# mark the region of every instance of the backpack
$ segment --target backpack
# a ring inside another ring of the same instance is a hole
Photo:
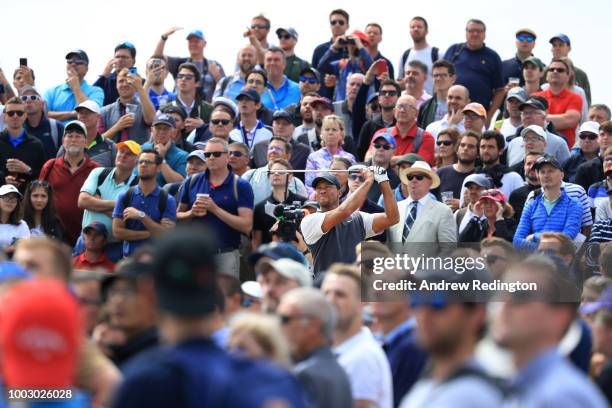
[[[220,89],[219,96],[224,96],[224,93],[229,83],[233,77],[230,75],[228,75],[221,80],[220,85]]]
[[[110,174],[113,169],[112,167],[107,167],[102,170],[98,176],[97,181],[96,191],[95,194],[99,196],[101,196],[100,187],[106,180],[107,178]],[[134,186],[138,184],[139,180],[138,176],[136,176],[129,185],[130,187]]]
[[[410,48],[406,50],[402,56],[401,61],[401,65],[400,69],[404,69],[407,60],[411,51],[411,48]],[[436,62],[439,58],[439,49],[436,47],[432,47],[431,52],[431,59],[432,63]]]
[[[423,134],[424,130],[419,127],[417,127],[417,131],[414,142],[412,153],[417,153],[420,148],[422,143]],[[388,127],[390,128],[386,128],[386,132],[390,133],[393,128],[394,127]]]
[[[459,56],[465,47],[465,43],[462,43],[456,46],[452,56],[450,62],[453,63],[457,60]]]
[[[158,204],[158,208],[160,213],[160,217],[162,217],[167,207],[168,193],[164,190],[160,188],[160,192]],[[130,186],[126,192],[123,198],[122,203],[123,208],[127,208],[131,200],[134,193],[135,186]]]
[[[58,149],[61,145],[61,141],[59,135],[59,124],[57,120],[50,118],[49,117],[50,127],[50,131],[52,140],[56,149]]]
[[[508,395],[508,391],[507,387],[502,379],[497,377],[492,376],[486,372],[478,368],[470,366],[462,366],[455,371],[448,377],[444,379],[443,383],[447,383],[453,380],[464,377],[474,377],[480,379],[484,381],[489,385],[499,391],[504,396]]]

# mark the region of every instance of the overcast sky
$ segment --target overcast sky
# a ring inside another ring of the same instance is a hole
[[[281,25],[293,26],[300,36],[296,51],[297,55],[310,61],[314,47],[330,38],[327,14],[334,8],[343,8],[349,12],[351,29],[364,29],[368,22],[379,22],[383,27],[382,53],[393,62],[397,73],[397,63],[402,53],[410,44],[408,22],[412,16],[421,15],[428,20],[430,28],[429,43],[439,47],[443,53],[451,43],[464,41],[464,25],[469,18],[481,18],[487,25],[486,44],[506,59],[514,55],[514,34],[518,28],[531,27],[538,35],[535,54],[547,63],[551,58],[549,38],[562,31],[570,37],[573,49],[570,55],[576,65],[589,74],[593,103],[612,103],[612,81],[604,79],[612,57],[599,55],[606,49],[607,39],[612,38],[612,26],[609,22],[612,4],[609,0],[587,0],[579,2],[566,0],[520,1],[495,2],[480,0],[465,2],[445,0],[429,1],[341,1],[333,2],[318,0],[303,2],[261,0],[257,1],[204,1],[186,0],[160,1],[92,0],[79,2],[67,0],[22,0],[18,2],[1,1],[0,8],[3,38],[0,56],[0,66],[9,76],[17,66],[20,57],[28,57],[29,65],[35,70],[37,87],[42,91],[65,80],[64,56],[69,49],[82,48],[90,55],[89,83],[94,81],[113,54],[114,45],[125,40],[131,41],[137,48],[137,68],[143,73],[146,58],[151,54],[160,35],[171,26],[185,26],[185,31],[177,33],[168,40],[166,50],[168,55],[187,56],[185,33],[194,28],[202,29],[208,41],[205,56],[220,61],[227,74],[233,69],[237,50],[246,42],[242,35],[252,16],[262,12],[272,20],[271,42],[277,43],[274,29]]]

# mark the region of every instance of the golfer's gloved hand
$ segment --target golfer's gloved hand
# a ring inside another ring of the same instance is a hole
[[[374,176],[375,181],[380,184],[381,183],[389,180],[387,173],[387,169],[384,168],[380,166],[373,166],[370,168]]]

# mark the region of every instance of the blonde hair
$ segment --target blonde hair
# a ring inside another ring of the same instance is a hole
[[[242,332],[246,332],[251,335],[255,342],[260,346],[267,358],[279,364],[287,367],[290,365],[289,348],[281,329],[279,320],[274,316],[249,312],[239,312],[230,321],[229,325],[230,331],[230,339],[235,333]]]

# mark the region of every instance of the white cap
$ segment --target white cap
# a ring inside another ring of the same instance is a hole
[[[78,105],[78,106],[74,109],[78,111],[78,109],[83,108],[87,109],[94,113],[99,114],[101,113],[101,109],[99,105],[94,101],[88,99]]]
[[[15,193],[20,197],[22,197],[22,195],[17,188],[13,185],[9,184],[6,184],[0,187],[0,197],[11,193]]]
[[[583,132],[587,132],[596,134],[597,135],[599,134],[599,130],[600,126],[598,122],[592,121],[583,122],[579,129],[579,134]]]
[[[255,298],[261,299],[263,296],[261,287],[259,283],[255,281],[246,281],[241,284],[241,289],[245,294]]]
[[[87,135],[87,130],[85,125],[82,121],[75,120],[68,122],[65,126],[64,131],[64,135],[72,128],[78,127],[82,132],[83,134]]]
[[[273,269],[286,278],[297,281],[301,287],[307,287],[312,286],[312,275],[303,264],[288,258],[283,258],[276,260],[262,260],[261,273],[265,274]]]
[[[521,137],[524,137],[527,133],[531,132],[535,133],[546,141],[547,139],[547,134],[545,130],[540,126],[536,125],[529,125],[522,130],[520,134]]]

